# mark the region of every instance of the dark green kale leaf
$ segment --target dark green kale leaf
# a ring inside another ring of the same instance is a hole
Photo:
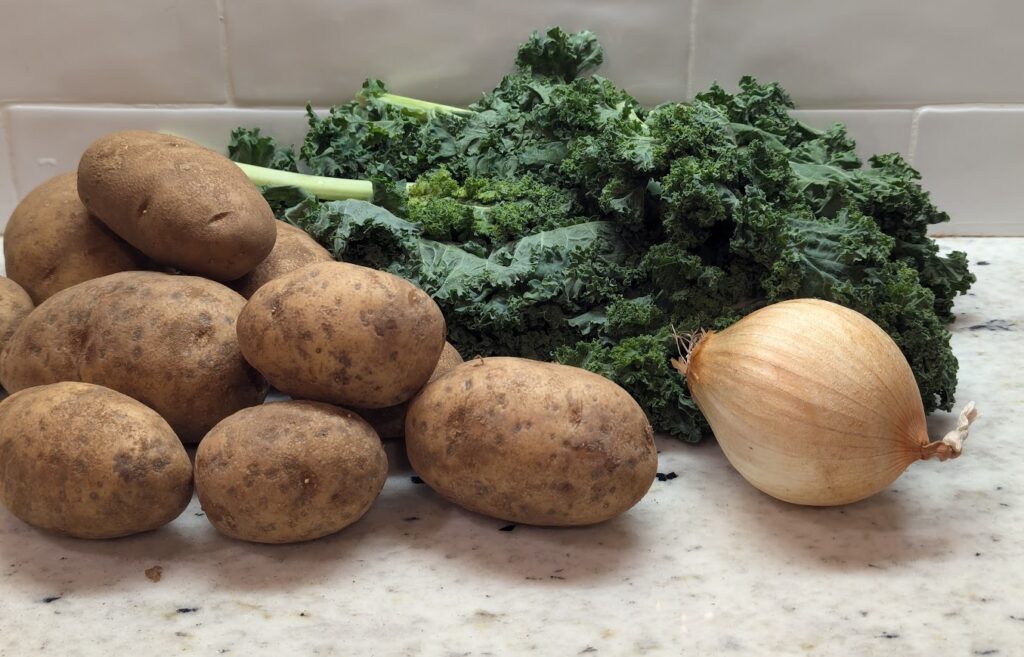
[[[731,94],[715,83],[705,92],[696,95],[694,105],[704,105],[717,111],[734,126],[734,130],[750,139],[759,136],[767,141],[789,147],[793,147],[818,136],[818,132],[791,117],[789,111],[794,107],[791,98],[778,83],[759,84],[752,76],[743,76],[739,82],[739,93]]]
[[[290,146],[282,147],[270,136],[261,135],[260,128],[251,129],[240,127],[231,131],[228,149],[228,155],[233,161],[287,171],[297,171],[294,149]]]
[[[603,49],[593,32],[585,30],[575,33],[566,33],[558,27],[551,27],[543,34],[535,30],[526,42],[519,47],[516,58],[516,66],[521,70],[529,70],[535,75],[557,78],[567,81],[571,81],[588,70],[599,66],[603,61]]]
[[[564,180],[559,168],[572,140],[600,129],[608,119],[621,115],[642,113],[643,109],[631,96],[604,78],[594,76],[568,81],[547,77],[538,77],[531,71],[527,70],[507,75],[498,86],[469,107],[473,111],[456,141],[456,156],[447,166],[460,175],[509,177],[530,173],[551,184],[564,185]]]
[[[426,112],[385,101],[386,90],[380,80],[368,79],[364,84],[360,98],[331,108],[327,116],[321,118],[307,105],[309,130],[301,150],[302,159],[313,173],[333,177],[372,179],[411,180],[445,162],[455,154],[455,137],[465,120],[458,114]]]
[[[371,179],[412,180],[442,165],[460,182],[468,177],[516,177],[529,172],[549,184],[562,185],[558,170],[570,139],[584,132],[596,130],[608,117],[626,110],[642,114],[643,109],[628,93],[600,77],[576,77],[601,63],[602,49],[593,34],[586,31],[572,34],[553,27],[544,35],[536,34],[520,48],[516,71],[504,77],[496,87],[464,111],[391,95],[380,80],[367,79],[359,99],[331,108],[327,117],[318,117],[307,107],[310,129],[301,152],[303,160],[314,173],[336,177]]]
[[[284,213],[284,220],[304,230],[333,253],[336,259],[385,270],[408,273],[407,256],[417,248],[421,231],[419,227],[393,215],[385,209],[365,201],[351,200],[320,202],[310,199]]]
[[[877,221],[881,229],[896,240],[892,255],[917,271],[922,284],[935,295],[934,307],[939,318],[945,322],[952,321],[952,308],[955,296],[965,293],[976,279],[968,270],[966,254],[962,252],[953,252],[945,256],[939,255],[938,244],[926,234],[929,226],[948,221],[950,216],[936,208],[918,182],[920,176],[898,153],[871,157],[870,167],[858,171],[850,183],[851,205]]]

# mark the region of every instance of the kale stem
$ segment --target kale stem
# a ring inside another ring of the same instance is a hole
[[[377,99],[389,104],[424,113],[432,111],[440,113],[455,114],[465,116],[474,114],[473,110],[431,102],[389,93],[385,93],[377,96]]]
[[[273,169],[235,162],[256,186],[273,187],[286,186],[297,187],[323,200],[339,200],[350,199],[371,200],[373,196],[373,184],[369,181],[317,176]]]

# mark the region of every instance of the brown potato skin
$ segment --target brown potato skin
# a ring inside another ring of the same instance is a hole
[[[133,397],[162,414],[184,443],[198,441],[215,423],[242,408],[261,403],[267,392],[266,382],[243,360],[235,335],[235,321],[245,299],[221,284],[201,278],[149,272],[123,272],[85,282],[59,292],[35,309],[14,333],[0,361],[0,381],[9,392],[64,380],[77,380],[106,386]]]
[[[77,178],[80,198],[87,208],[123,239],[157,262],[190,273],[221,281],[235,280],[255,268],[271,251],[276,237],[275,220],[271,209],[258,190],[238,167],[223,155],[182,138],[153,132],[128,130],[109,134],[91,144],[80,160]]]
[[[34,307],[32,300],[27,292],[17,283],[9,278],[0,276],[0,352],[5,347],[21,322],[30,314]]]
[[[21,390],[0,404],[0,501],[16,516],[34,527],[80,538],[98,539],[119,537],[155,529],[173,520],[184,510],[192,497],[192,468],[186,451],[168,424],[156,412],[129,397],[100,386],[75,382],[63,382]]]
[[[5,229],[3,244],[7,275],[23,287],[37,305],[59,291],[84,281],[123,271],[150,269],[152,265],[148,258],[118,236],[86,209],[78,194],[76,172],[56,176],[36,187],[16,207]]]
[[[363,517],[384,486],[388,465],[381,442],[368,423],[350,411],[319,402],[283,401],[245,409],[220,422],[201,442],[196,453],[195,471],[196,489],[207,518],[219,531],[234,538],[261,543],[287,543],[311,540],[336,532]]]
[[[409,402],[404,402],[394,406],[375,409],[365,409],[355,408],[354,410],[370,424],[382,439],[395,439],[404,437],[405,425],[405,420]],[[439,359],[427,383],[434,381],[464,362],[460,354],[450,343],[446,342]]]
[[[232,287],[248,300],[258,289],[268,282],[307,265],[319,262],[330,262],[334,260],[331,254],[304,231],[283,221],[276,221],[277,237],[272,251],[255,269],[233,283]]]
[[[405,280],[388,273],[346,263],[330,262],[309,265],[271,281],[259,289],[246,304],[238,318],[238,341],[245,358],[268,379],[272,386],[294,398],[327,402],[348,407],[381,408],[407,401],[426,383],[438,361],[445,342],[445,321],[438,306],[428,295]]]
[[[427,386],[411,403],[406,420],[406,447],[409,460],[418,475],[440,495],[467,509],[512,522],[549,526],[586,525],[605,521],[629,509],[643,497],[656,475],[657,457],[652,428],[638,404],[621,387],[591,372],[567,366],[517,358],[498,357],[470,360]]]

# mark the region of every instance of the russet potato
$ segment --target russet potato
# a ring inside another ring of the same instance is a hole
[[[31,297],[19,284],[8,278],[0,276],[0,354],[21,322],[30,314],[34,307]]]
[[[81,538],[113,538],[155,529],[173,520],[183,511],[192,497],[192,467],[186,451],[169,425],[155,411],[124,395],[104,387],[80,382],[63,382],[20,390],[0,404],[0,500],[16,517],[38,528]]]
[[[245,301],[239,294],[218,283],[197,277],[148,272],[123,272],[84,282],[55,294],[28,315],[10,339],[0,361],[0,382],[9,392],[70,379],[107,386],[135,398],[160,413],[184,442],[197,442],[216,423],[239,409],[261,403],[267,393],[267,382],[242,358],[235,332],[235,321]]]
[[[146,256],[123,240],[88,211],[79,198],[76,172],[56,176],[36,187],[17,205],[4,231],[3,245],[7,276],[22,285],[37,305],[61,290],[84,281],[123,271],[150,269],[153,265]]]
[[[332,262],[309,265],[280,277],[259,288],[245,306],[238,318],[238,342],[245,357],[274,387],[294,398],[321,401],[348,407],[379,408],[396,405],[411,398],[426,382],[435,368],[445,343],[445,321],[438,306],[423,290],[392,274],[346,263]]]
[[[221,532],[234,538],[263,543],[286,543],[310,540],[334,533],[364,516],[382,489],[387,473],[387,461],[381,442],[368,423],[350,411],[322,403],[305,401],[282,401],[245,409],[218,423],[201,442],[196,454],[195,473],[197,491],[208,520]]]
[[[410,405],[406,420],[406,449],[410,463],[421,478],[440,495],[465,508],[500,519],[527,524],[560,526],[583,525],[605,521],[629,509],[644,496],[656,476],[657,456],[652,429],[642,409],[626,391],[602,376],[574,367],[510,357],[472,359],[426,386]]]
[[[154,132],[128,130],[109,134],[95,141],[83,154],[77,172],[78,193],[85,206],[119,236],[158,263],[189,273],[221,281],[234,281],[252,270],[271,253],[276,237],[274,214],[265,199],[239,168],[225,156],[183,138]]]

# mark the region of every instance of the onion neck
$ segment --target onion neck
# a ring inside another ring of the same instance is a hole
[[[978,414],[974,401],[967,404],[960,414],[956,428],[938,441],[933,441],[921,447],[921,460],[927,460],[934,457],[942,461],[959,457],[962,452],[963,444],[968,436],[970,425],[976,418]]]

